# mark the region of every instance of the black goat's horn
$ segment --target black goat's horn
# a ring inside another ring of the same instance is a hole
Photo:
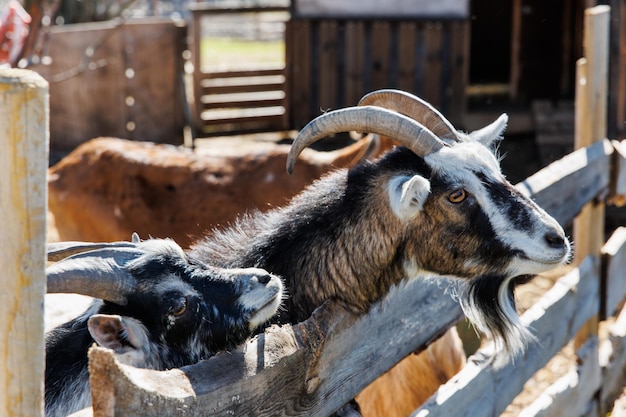
[[[65,242],[55,242],[47,244],[47,257],[48,261],[55,262],[79,253],[101,249],[110,248],[116,248],[123,247],[132,248],[136,246],[136,242],[126,242],[122,241],[118,242],[97,243],[89,242],[67,241]]]
[[[291,174],[298,156],[308,146],[320,139],[334,133],[356,131],[380,134],[391,138],[410,149],[419,156],[423,156],[439,150],[446,145],[431,131],[419,122],[411,118],[394,111],[375,106],[361,106],[341,109],[325,113],[310,122],[299,132],[292,145],[287,160],[287,171]]]
[[[401,90],[387,89],[383,89],[366,94],[359,102],[359,106],[365,106],[369,105],[381,107],[401,113],[419,122],[429,129],[440,138],[458,141],[458,133],[451,123],[434,107],[429,103],[422,99],[414,95]]]
[[[127,303],[127,296],[135,288],[136,282],[135,278],[126,270],[125,265],[129,262],[142,256],[145,252],[136,248],[134,244],[127,242],[116,242],[104,247],[75,254],[66,258],[46,268],[48,293],[75,293],[90,296],[123,305]],[[100,244],[92,244],[92,248]],[[84,243],[82,242],[70,242],[74,243]]]

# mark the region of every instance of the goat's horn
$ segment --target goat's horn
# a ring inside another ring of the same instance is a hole
[[[126,242],[122,241],[118,242],[96,243],[88,242],[68,241],[66,242],[55,242],[47,244],[47,255],[48,261],[54,262],[59,261],[70,256],[84,252],[108,248],[135,247],[137,243]]]
[[[68,257],[50,266],[46,269],[48,293],[75,293],[90,296],[123,305],[127,303],[127,296],[135,288],[136,282],[135,278],[126,270],[125,265],[145,253],[135,247],[106,247],[101,249],[84,252]]]
[[[298,156],[308,146],[320,139],[334,133],[356,131],[374,133],[392,138],[402,145],[410,149],[420,157],[437,151],[446,145],[434,133],[417,121],[394,111],[375,106],[362,106],[345,108],[325,113],[310,122],[299,132],[292,145],[287,160],[287,171],[291,174]]]
[[[440,138],[458,141],[458,133],[451,123],[435,108],[431,104],[420,98],[404,91],[391,89],[382,89],[370,93],[364,96],[359,102],[358,106],[377,106],[398,112],[412,118],[421,123],[429,129]]]

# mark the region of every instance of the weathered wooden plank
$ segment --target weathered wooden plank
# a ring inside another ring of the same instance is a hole
[[[608,317],[614,314],[618,307],[626,297],[626,281],[624,277],[626,269],[626,228],[622,227],[616,229],[601,250],[601,254],[603,258],[606,291],[603,295],[604,305],[604,316]]]
[[[461,317],[459,306],[446,292],[449,281],[416,279],[395,288],[366,315],[358,317],[329,302],[321,307],[305,322],[295,326],[273,327],[243,346],[230,353],[220,354],[199,364],[165,372],[136,369],[115,363],[101,348],[92,350],[90,368],[94,402],[94,415],[103,416],[113,415],[160,416],[202,416],[235,415],[258,416],[288,415],[293,416],[327,416],[351,399],[376,377],[415,349],[433,340]],[[367,335],[377,344],[368,344],[362,335]]]
[[[290,109],[289,114],[291,119],[290,123],[291,127],[298,129],[302,128],[309,122],[311,114],[311,89],[312,75],[312,43],[311,32],[312,22],[308,20],[292,20],[287,23],[290,35],[286,40],[287,60],[286,59],[287,68],[290,72],[288,77],[289,89],[291,94],[289,102]]]
[[[621,207],[626,204],[626,142],[613,140],[611,142],[615,150],[613,159],[611,165],[612,169],[611,178],[611,183],[610,192],[607,201],[609,203]]]
[[[623,393],[624,387],[624,376],[626,373],[626,308],[622,308],[619,314],[614,322],[608,326],[608,339],[603,341],[600,351],[600,362],[603,372],[603,382],[600,394],[600,402],[607,410],[616,399]]]
[[[520,62],[521,60],[522,18],[522,0],[512,0],[512,7],[511,52],[511,63],[509,79],[510,79],[510,96],[514,101],[518,97],[521,74]]]
[[[417,60],[416,56],[417,50],[417,22],[400,22],[398,29],[398,74],[397,87],[402,90],[415,93],[415,89],[416,65],[420,64]]]
[[[470,38],[469,23],[465,21],[455,22],[449,23],[450,37],[450,69],[451,85],[444,90],[444,93],[449,96],[446,116],[455,126],[459,126],[465,120],[466,102],[466,96],[465,92],[469,82],[469,46]]]
[[[319,38],[317,55],[319,62],[319,78],[318,89],[319,105],[321,109],[326,110],[338,108],[338,90],[340,83],[338,68],[338,55],[339,51],[338,38],[338,25],[336,20],[322,20],[319,26]]]
[[[576,151],[549,165],[516,185],[517,189],[532,198],[561,224],[566,225],[570,223],[586,203],[603,194],[609,185],[609,169],[613,148],[607,139]]]
[[[441,108],[442,102],[441,92],[443,91],[442,82],[442,55],[443,27],[441,22],[427,22],[423,30],[425,52],[424,73],[423,98],[437,108]]]
[[[32,67],[50,83],[50,128],[51,146],[56,149],[72,149],[87,140],[100,136],[108,136],[147,140],[164,143],[182,144],[182,130],[184,125],[183,98],[181,78],[183,71],[183,54],[186,29],[169,20],[126,21],[123,25],[113,22],[52,26],[47,46],[52,61],[51,65],[39,65]],[[160,70],[153,70],[156,64]]]
[[[45,292],[45,253],[47,198],[46,177],[47,173],[49,137],[48,130],[48,83],[40,76],[30,70],[0,69],[0,156],[0,165],[2,169],[0,176],[0,210],[2,221],[2,240],[0,256],[2,290],[0,294],[0,315],[2,319],[0,326],[0,415],[10,417],[43,415],[44,340],[43,335],[43,304]]]
[[[262,92],[261,94],[255,93],[232,94],[216,95],[211,95],[202,97],[201,104],[202,109],[233,108],[250,108],[267,107],[284,106],[284,94],[281,90],[277,92]]]
[[[194,131],[199,132],[202,126],[201,116],[201,111],[197,105],[198,101],[201,96],[202,62],[201,46],[202,38],[202,32],[201,27],[202,17],[202,13],[192,13],[192,23],[191,30],[192,34],[191,49],[191,56],[194,69],[192,76],[193,84],[193,100],[190,100],[192,108],[193,120]]]
[[[611,40],[609,94],[609,110],[608,131],[609,137],[616,139],[626,139],[626,3],[622,0],[611,0],[609,3],[611,7]]]
[[[345,22],[345,79],[344,83],[345,93],[345,100],[347,105],[355,105],[364,94],[364,83],[365,35],[365,26],[363,21],[354,21],[350,20]]]
[[[370,90],[375,90],[383,88],[390,87],[389,71],[390,67],[391,23],[388,21],[373,21],[371,29],[370,45],[371,51],[371,62],[369,63],[371,72],[371,81]]]
[[[228,123],[240,124],[254,122],[274,122],[279,121],[284,113],[284,108],[279,106],[273,107],[230,109],[225,109],[209,110],[200,114],[203,120],[205,125],[216,125]]]
[[[243,79],[241,84],[230,83],[207,85],[203,85],[202,95],[212,95],[227,94],[242,93],[255,92],[278,91],[282,91],[284,86],[283,80],[272,80],[269,82],[264,82],[263,80],[247,79]]]
[[[520,412],[518,417],[589,417],[586,411],[603,382],[602,373],[598,361],[598,355],[599,341],[597,337],[591,337],[577,352],[578,360],[564,376],[560,378],[527,407]]]
[[[287,2],[283,5],[249,5],[232,2],[225,2],[217,3],[209,1],[203,1],[201,2],[197,2],[191,3],[187,6],[192,13],[201,15],[204,14],[219,14],[242,13],[253,13],[276,12],[281,12],[288,11],[289,7]]]
[[[244,70],[222,71],[213,71],[206,73],[201,73],[201,80],[219,78],[217,79],[228,78],[238,78],[268,76],[284,76],[287,69],[283,66],[269,66],[271,67],[264,68],[260,67],[256,69],[252,70]]]
[[[493,344],[480,350],[468,360],[468,365],[450,381],[442,386],[424,405],[413,413],[413,417],[439,416],[472,417],[492,416],[499,415],[522,389],[525,382],[573,337],[581,326],[599,310],[599,280],[595,273],[596,267],[593,257],[588,257],[579,267],[558,280],[553,287],[532,307],[522,317],[522,322],[532,330],[537,339],[537,343],[531,343],[524,354],[513,363],[500,368],[495,368],[490,365],[488,360],[493,354]]]

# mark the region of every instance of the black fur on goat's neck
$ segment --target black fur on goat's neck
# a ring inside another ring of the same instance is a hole
[[[480,207],[472,209],[473,216],[456,216],[460,224],[441,231],[436,206],[407,225],[402,223],[390,210],[387,189],[388,180],[397,175],[420,175],[431,180],[431,197],[440,200],[447,194],[445,178],[431,179],[431,171],[424,160],[402,146],[390,152],[378,161],[360,164],[348,170],[340,170],[323,177],[293,199],[286,207],[265,213],[256,213],[242,217],[229,228],[215,231],[191,248],[190,256],[221,267],[260,267],[282,276],[288,292],[287,311],[280,318],[281,322],[297,322],[307,318],[314,309],[328,299],[335,299],[354,312],[362,312],[386,293],[390,287],[405,278],[406,259],[415,260],[418,268],[468,278],[493,269],[494,261],[503,265],[508,261],[506,251],[497,240],[485,214],[480,212]],[[480,260],[474,270],[465,270],[463,262],[456,260],[469,252]],[[482,235],[492,236],[492,241],[485,249],[471,241]]]
[[[88,358],[85,353],[94,342],[87,328],[87,315],[78,318],[63,324],[57,327],[46,334],[45,398],[46,410],[46,415],[52,414],[56,415],[69,414],[78,408],[72,402],[84,407],[84,402],[90,400],[90,394],[88,381],[89,375],[87,369]],[[72,342],[71,349],[65,349],[68,339]],[[54,404],[55,410],[48,410],[49,404]],[[67,364],[71,364],[69,370]]]

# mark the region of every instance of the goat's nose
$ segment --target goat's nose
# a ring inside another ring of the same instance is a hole
[[[256,276],[259,283],[265,285],[269,283],[271,279],[271,275],[269,274],[260,274]]]
[[[563,247],[565,243],[564,237],[560,234],[556,232],[548,232],[545,236],[545,241],[547,242],[548,246],[555,249],[559,249]]]

